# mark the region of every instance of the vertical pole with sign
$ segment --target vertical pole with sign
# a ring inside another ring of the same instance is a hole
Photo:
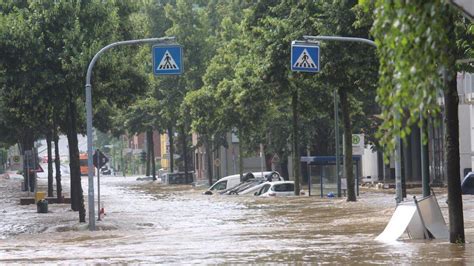
[[[175,37],[164,37],[160,38],[152,38],[132,40],[122,41],[112,43],[105,46],[96,53],[90,62],[86,74],[85,92],[86,98],[86,117],[87,139],[88,169],[88,196],[89,218],[89,230],[93,231],[95,230],[94,187],[93,179],[92,142],[92,131],[93,133],[92,124],[93,117],[92,110],[92,87],[91,83],[92,73],[93,68],[96,62],[99,58],[101,54],[110,49],[117,46],[126,45],[134,45],[148,43],[153,43],[165,41],[171,41],[175,40]]]
[[[291,66],[291,70],[295,72],[300,72],[315,73],[319,72],[320,68],[319,60],[320,56],[319,48],[319,44],[315,42],[301,41],[293,41],[291,44],[291,61],[290,59]],[[300,177],[299,168],[300,160],[298,152],[297,153],[298,148],[297,131],[296,129],[298,125],[297,109],[298,97],[298,93],[296,89],[292,100],[293,104],[293,138],[292,142],[293,152],[293,161],[295,185],[295,194],[299,194],[300,190]]]
[[[177,44],[163,44],[158,45],[154,45],[152,48],[153,70],[154,75],[158,76],[163,75],[180,75],[183,73],[182,52],[182,46]],[[169,152],[168,163],[168,167],[171,174],[171,161],[174,160]],[[170,136],[167,137],[170,138]],[[170,149],[171,152],[171,146]]]

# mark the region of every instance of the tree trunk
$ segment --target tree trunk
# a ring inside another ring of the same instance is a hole
[[[445,105],[445,128],[446,132],[445,139],[445,157],[447,170],[449,218],[450,238],[450,243],[464,243],[465,241],[463,211],[463,206],[461,189],[460,174],[459,135],[458,104],[459,100],[458,97],[456,83],[456,72],[453,70],[448,73],[448,80],[445,82],[447,87],[444,95]]]
[[[154,181],[157,180],[156,175],[156,166],[155,161],[154,146],[153,130],[152,132],[149,144],[150,145],[150,149],[151,165],[151,174]]]
[[[47,130],[46,139],[47,145],[48,171],[48,197],[53,197],[53,169],[52,150],[52,134],[51,129],[49,129]]]
[[[300,193],[300,164],[298,136],[298,91],[296,87],[292,94],[292,148],[293,170],[295,189],[294,193],[298,196]]]
[[[456,67],[457,49],[455,29],[455,13],[451,10],[447,15],[449,19],[447,32],[449,43],[446,48],[447,56],[449,60],[444,77],[445,93],[444,91],[445,111],[445,162],[447,170],[448,192],[449,223],[450,235],[450,243],[465,243],[462,193],[461,188],[460,165],[459,140],[459,129],[458,108],[459,100],[457,92],[457,76]]]
[[[281,156],[280,161],[281,173],[280,173],[284,180],[289,180],[288,160],[288,158],[287,154],[282,153],[286,156]]]
[[[153,131],[151,130],[147,130],[146,133],[146,154],[146,173],[145,173],[147,177],[150,176],[150,172],[151,156],[151,144],[152,140],[149,140],[153,138]]]
[[[59,137],[57,132],[57,128],[56,124],[54,125],[53,134],[55,149],[55,165],[56,173],[55,177],[56,181],[56,189],[58,202],[61,203],[63,202],[62,191],[61,176],[60,163],[59,142]]]
[[[212,151],[211,147],[211,143],[209,141],[208,137],[206,137],[205,142],[206,157],[207,165],[207,170],[209,185],[211,186],[213,183],[213,179],[212,162],[212,156],[211,151]]]
[[[23,156],[24,154],[23,168],[24,182],[24,186],[25,190],[27,189],[31,192],[35,191],[34,190],[35,182],[35,175],[34,177],[35,172],[32,172],[30,167],[27,166],[26,156],[25,155],[25,151],[33,151],[34,145],[34,139],[33,130],[29,128],[25,128],[22,135],[20,140],[21,146],[20,152]],[[31,157],[30,160],[32,159]]]
[[[339,95],[341,107],[342,116],[344,132],[344,143],[345,147],[344,162],[344,174],[346,178],[347,182],[347,201],[356,201],[355,182],[353,172],[352,149],[352,132],[350,116],[350,104],[347,98],[348,96],[346,90],[340,87],[339,91]]]
[[[173,143],[174,138],[173,131],[172,127],[169,127],[168,130],[169,146],[170,144],[169,153],[169,168],[171,173],[175,172],[174,171],[174,143]]]
[[[243,144],[243,139],[241,136],[240,129],[239,132],[239,169],[240,181],[243,182],[244,164],[243,160],[244,154],[243,149],[244,151]]]
[[[181,133],[183,149],[183,153],[184,167],[185,181],[187,185],[189,183],[188,176],[188,169],[187,144],[187,138],[185,130],[185,126],[184,124],[181,128]]]
[[[69,103],[68,114],[69,112],[69,117],[67,134],[69,150],[70,164],[71,191],[71,208],[75,211],[79,211],[79,222],[85,222],[85,210],[83,193],[81,181],[80,167],[79,154],[77,134],[76,122],[77,116],[77,111],[76,107],[75,100],[71,98]]]

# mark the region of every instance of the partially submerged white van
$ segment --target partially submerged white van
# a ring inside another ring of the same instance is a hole
[[[240,179],[240,174],[235,174],[237,175],[232,175],[224,177],[220,179],[209,188],[204,194],[212,195],[212,194],[226,191],[242,183]],[[242,181],[246,181],[246,179],[253,179],[251,178],[258,179],[256,178],[261,179],[266,177],[270,175],[272,179],[281,179],[280,175],[277,172],[273,171],[265,171],[267,172],[263,172],[263,178],[262,176],[262,172],[258,172],[246,173],[244,175],[244,180]],[[278,177],[273,176],[278,174]]]

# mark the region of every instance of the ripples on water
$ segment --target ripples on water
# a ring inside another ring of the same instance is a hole
[[[459,246],[437,241],[413,241],[407,239],[393,243],[380,243],[373,240],[384,228],[393,213],[395,205],[392,194],[368,192],[362,192],[357,203],[349,203],[342,199],[322,199],[315,197],[260,198],[251,196],[238,196],[202,195],[202,190],[184,186],[166,186],[149,182],[138,182],[131,179],[110,178],[105,180],[101,189],[106,215],[105,220],[96,223],[100,231],[88,232],[85,225],[75,223],[75,213],[67,211],[67,206],[59,207],[50,204],[51,219],[56,219],[58,213],[64,214],[65,221],[54,223],[41,233],[35,231],[30,234],[19,229],[17,235],[11,235],[0,241],[0,262],[46,263],[50,262],[73,263],[175,263],[183,264],[194,263],[283,263],[302,262],[328,264],[432,264],[474,264],[473,245]],[[466,228],[472,228],[472,213],[465,216]],[[28,217],[36,217],[28,207],[17,207],[22,213],[29,212]],[[45,219],[32,219],[33,226],[44,226]],[[447,218],[447,209],[440,196],[440,205]],[[474,239],[472,230],[466,229],[468,240]],[[465,199],[472,210],[474,199]]]

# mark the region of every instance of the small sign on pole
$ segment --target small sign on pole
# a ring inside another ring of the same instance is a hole
[[[354,155],[363,155],[364,153],[365,144],[364,141],[364,134],[352,134],[352,150]]]
[[[98,150],[94,153],[93,158],[93,163],[95,167],[99,169],[103,167],[109,160],[100,150]]]
[[[156,75],[179,75],[183,73],[182,54],[182,45],[156,45],[152,47],[153,55],[153,73]]]
[[[298,72],[306,72],[315,73],[320,71],[320,53],[319,44],[311,42],[303,41],[293,41],[291,45],[291,70]]]

